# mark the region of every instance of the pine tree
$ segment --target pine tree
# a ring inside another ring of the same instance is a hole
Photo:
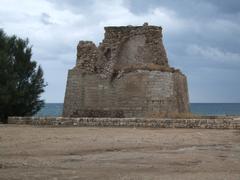
[[[32,48],[28,44],[28,40],[24,40],[15,36],[7,36],[4,31],[0,29],[0,121],[7,123],[7,116],[29,116],[33,115],[41,109],[44,105],[44,101],[40,99],[40,95],[44,92],[44,88],[46,85],[43,78],[43,71],[41,67],[37,66],[36,62],[31,60],[32,54]]]

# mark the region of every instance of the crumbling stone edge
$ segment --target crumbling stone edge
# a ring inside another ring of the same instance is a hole
[[[155,118],[100,118],[82,117],[78,118],[64,117],[8,117],[8,124],[26,124],[36,126],[64,127],[123,127],[156,128],[180,128],[215,129],[240,129],[240,118],[231,118],[225,117],[227,118],[205,119],[185,119]]]

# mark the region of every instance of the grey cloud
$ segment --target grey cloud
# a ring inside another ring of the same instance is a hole
[[[73,12],[78,13],[92,13],[93,9],[92,10],[92,5],[96,2],[93,0],[47,0],[50,2],[54,5],[55,5],[56,8],[65,9],[71,9]]]
[[[50,16],[46,13],[42,13],[40,18],[42,23],[46,25],[54,24],[50,21]]]
[[[141,0],[125,0],[125,5],[130,8],[133,12],[138,13],[144,13],[150,9],[160,6],[166,7],[174,10],[179,13],[179,15],[187,16],[189,15],[194,16],[198,15],[202,17],[207,16],[210,14],[216,13],[217,12],[221,14],[230,14],[239,13],[240,9],[240,1],[236,0],[200,0],[202,1],[196,0],[173,0],[169,1],[165,0],[147,0],[149,1]]]
[[[240,1],[236,0],[211,0],[207,2],[211,3],[217,7],[218,7],[219,12],[227,13],[231,14],[238,13],[240,12]],[[206,1],[208,0],[204,0]]]

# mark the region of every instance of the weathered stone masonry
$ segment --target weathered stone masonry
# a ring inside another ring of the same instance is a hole
[[[166,119],[146,118],[101,118],[83,117],[79,118],[61,117],[9,117],[8,122],[10,124],[21,124],[26,125],[24,124],[39,126],[62,127],[69,127],[73,126],[78,127],[130,127],[153,128],[187,128],[210,129],[240,129],[240,117],[219,117],[214,119],[210,117],[194,119],[170,119],[164,118]]]
[[[146,24],[142,26],[105,27],[105,36],[98,48],[93,42],[87,41],[80,41],[77,48],[77,60],[76,65],[73,69],[69,70],[66,90],[64,104],[63,116],[68,117],[145,117],[150,116],[155,113],[184,113],[189,111],[187,83],[186,77],[179,71],[169,66],[167,56],[162,41],[162,27],[150,26]]]

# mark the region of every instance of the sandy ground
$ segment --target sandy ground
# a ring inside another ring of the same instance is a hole
[[[142,129],[118,128],[42,128],[27,126],[5,125],[0,125],[0,179],[12,180],[15,179],[51,179],[55,180],[62,179],[100,179],[105,180],[109,179],[132,180],[157,180],[161,179],[172,180],[177,180],[181,179],[186,180],[197,180],[201,179],[208,180],[240,180],[240,130],[174,129]]]

